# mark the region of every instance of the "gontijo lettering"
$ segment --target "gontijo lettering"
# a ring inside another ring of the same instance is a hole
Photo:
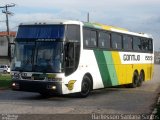
[[[140,55],[136,55],[124,54],[123,56],[123,60],[126,61],[140,61]]]

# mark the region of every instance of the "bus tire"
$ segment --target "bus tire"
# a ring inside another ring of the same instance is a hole
[[[85,97],[89,96],[90,93],[92,88],[91,85],[92,87],[91,82],[91,81],[89,77],[88,76],[84,76],[82,81],[81,88],[81,93],[80,91],[79,95],[81,98],[85,98]]]
[[[142,86],[142,84],[144,80],[144,73],[145,72],[141,71],[139,76],[139,80],[137,86],[138,87]]]
[[[139,75],[137,71],[136,71],[133,73],[132,82],[130,85],[131,88],[136,88],[138,85],[139,79]]]

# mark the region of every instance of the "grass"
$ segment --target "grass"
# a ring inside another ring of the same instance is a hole
[[[0,88],[10,88],[11,80],[11,75],[9,74],[0,74]]]

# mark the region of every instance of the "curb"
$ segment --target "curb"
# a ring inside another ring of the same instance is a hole
[[[150,119],[148,120],[155,120],[153,118],[155,117],[153,117],[157,112],[157,108],[154,108],[150,116]],[[160,96],[159,96],[157,101],[155,105],[155,106],[159,104],[160,104]]]
[[[6,87],[0,87],[0,90],[7,90],[12,88]]]
[[[160,86],[160,84],[157,89],[156,88],[157,94],[156,100],[157,100],[153,106],[154,106],[154,108],[150,115],[150,119],[148,120],[155,120],[153,118],[155,117],[153,117],[157,112],[157,108],[156,107],[159,103],[160,105],[160,88],[159,90]]]

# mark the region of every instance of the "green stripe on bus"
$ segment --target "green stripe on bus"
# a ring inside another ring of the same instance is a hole
[[[94,50],[94,52],[97,62],[101,76],[104,86],[105,87],[109,86],[118,85],[118,82],[115,69],[114,66],[112,58],[112,56],[111,52],[105,51],[105,52],[97,50]]]
[[[113,61],[112,54],[110,51],[105,51],[103,52],[105,57],[106,62],[109,72],[110,77],[112,84],[112,86],[117,85],[119,84],[118,79],[116,72],[115,65]]]

